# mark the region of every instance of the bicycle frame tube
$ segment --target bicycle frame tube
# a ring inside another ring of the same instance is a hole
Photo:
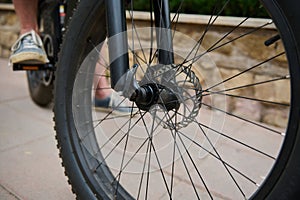
[[[112,40],[108,39],[109,55],[110,64],[111,80],[111,87],[115,89],[115,86],[121,78],[128,70],[129,68],[128,47],[126,30],[126,19],[124,5],[124,0],[105,0],[106,9],[107,29],[108,38],[114,37]],[[123,83],[120,84],[124,85]]]
[[[111,87],[115,89],[116,84],[120,85],[124,85],[128,80],[120,78],[129,71],[129,67],[128,48],[128,44],[126,30],[126,18],[124,4],[124,0],[105,0],[106,10],[107,26],[107,30],[108,38],[114,37],[112,40],[108,39],[109,53],[110,64],[111,80]],[[154,2],[153,3],[155,16],[155,22],[157,39],[158,55],[158,60],[160,64],[172,64],[174,61],[172,38],[170,15],[169,8],[169,4],[168,0],[150,0]],[[123,89],[117,88],[118,91]],[[121,83],[118,81],[124,81]]]
[[[171,21],[170,21],[169,0],[155,0],[153,1],[155,17],[156,35],[157,39],[158,55],[158,59],[160,64],[165,64],[165,65],[174,63],[173,47],[172,40]]]

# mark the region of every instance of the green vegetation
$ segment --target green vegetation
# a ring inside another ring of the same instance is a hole
[[[0,0],[0,3],[12,3],[12,0]]]
[[[220,15],[233,16],[237,16],[244,17],[242,16],[259,17],[268,17],[268,15],[265,11],[260,5],[259,1],[251,0],[170,0],[169,2],[171,11],[176,12],[180,6],[180,12],[192,14],[204,14],[209,15],[213,13],[217,14],[221,11]],[[150,11],[150,0],[133,0],[134,10],[146,11]],[[0,0],[0,3],[11,3],[13,0]],[[225,9],[223,10],[224,5],[226,5]],[[181,5],[182,1],[184,3]],[[131,1],[127,0],[129,2]]]
[[[169,0],[170,8],[171,12],[177,12],[178,8],[180,8],[180,12],[192,14],[207,14],[209,15],[213,13],[217,14],[221,11],[220,15],[233,16],[238,16],[243,17],[241,16],[260,17],[266,17],[269,15],[265,11],[260,5],[259,1],[249,0],[229,0],[231,1],[225,0]],[[137,10],[146,11],[150,10],[150,5],[149,0],[134,0],[134,9]],[[221,9],[224,7],[225,5],[225,9]],[[184,3],[181,5],[182,1]]]

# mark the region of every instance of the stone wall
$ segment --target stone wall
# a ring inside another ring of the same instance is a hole
[[[10,53],[10,49],[11,47],[17,39],[19,34],[19,23],[18,19],[15,14],[13,6],[10,4],[0,4],[0,57],[4,57],[5,58],[9,57]]]
[[[249,32],[253,31],[256,27],[264,23],[268,24],[267,20],[249,20],[227,36],[228,31],[233,31],[233,24],[237,24],[243,19],[225,17],[215,22],[215,26],[211,27],[204,39],[201,46],[201,51],[206,51],[224,36],[227,35],[218,46],[222,46],[209,53],[211,63],[200,63],[199,66],[194,68],[199,77],[205,76],[215,78],[214,74],[216,69],[222,80],[226,79],[240,73],[246,69],[255,65],[283,51],[283,45],[278,42],[268,47],[264,46],[265,41],[277,34],[273,26],[269,25],[249,36],[241,37]],[[255,87],[249,92],[242,89],[230,91],[226,99],[226,109],[241,116],[245,116],[254,120],[277,126],[285,126],[288,118],[288,107],[275,105],[266,103],[269,101],[274,101],[284,104],[288,104],[290,97],[289,89],[286,85],[287,80],[283,80],[260,85]],[[267,80],[271,80],[279,76],[288,75],[286,56],[280,56],[275,59],[261,66],[262,70],[253,70],[244,74],[234,82],[229,81],[224,84],[226,88],[232,88],[241,85],[247,85]],[[205,23],[208,19],[207,16],[196,16],[188,15],[178,24],[176,28],[182,35],[174,38],[174,50],[182,55],[188,55],[187,48],[191,39],[200,38],[206,27]],[[19,23],[12,6],[7,6],[3,9],[0,3],[0,57],[9,57],[10,52],[10,48],[18,37],[19,29]],[[136,13],[135,16],[141,19],[135,26],[142,27],[148,26],[147,19],[149,16],[142,13]],[[266,102],[253,102],[246,99],[234,98],[234,94],[256,99],[262,99]],[[150,41],[150,36],[146,34],[140,36],[142,40],[141,43],[146,43]],[[200,80],[204,86],[206,84],[204,78]],[[189,38],[187,43],[185,37]],[[235,40],[227,44],[230,40]]]

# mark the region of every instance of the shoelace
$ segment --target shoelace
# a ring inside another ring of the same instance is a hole
[[[20,48],[21,42],[22,40],[25,47],[26,46],[35,46],[42,47],[42,42],[41,40],[33,30],[31,30],[31,31],[20,36],[19,38],[12,47],[11,50],[11,51],[15,51]]]

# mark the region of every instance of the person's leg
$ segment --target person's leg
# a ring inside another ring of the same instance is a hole
[[[97,99],[104,99],[110,97],[112,90],[110,89],[111,87],[108,81],[108,77],[106,77],[106,73],[108,65],[107,63],[108,61],[108,57],[107,46],[106,42],[104,42],[99,55],[99,59],[97,63],[96,64],[94,76],[95,97]]]
[[[38,32],[37,16],[37,12],[38,0],[13,0],[14,5],[17,16],[19,17],[21,29],[20,32],[21,35],[30,31],[33,30],[36,32]]]
[[[45,51],[43,45],[42,41],[38,34],[38,24],[37,20],[38,4],[38,0],[13,0],[14,5],[17,16],[19,17],[21,29],[20,32],[21,36],[11,48],[12,53],[10,57],[10,63],[13,64],[21,63],[23,64],[27,63],[28,64],[44,64],[49,62]]]
[[[127,115],[132,113],[136,113],[138,111],[134,108],[131,108],[132,105],[133,104],[127,101],[124,101],[124,97],[119,96],[119,94],[115,93],[111,88],[111,86],[108,78],[107,75],[108,60],[108,56],[107,45],[105,41],[104,43],[100,53],[98,63],[97,61],[94,76],[94,81],[95,97],[94,101],[95,107],[98,111],[107,111],[115,113],[113,114]]]
[[[106,74],[106,69],[102,63],[105,60],[101,59],[97,62],[95,72],[94,85],[96,89],[95,94],[95,98],[100,99],[104,99],[110,96],[111,94],[111,87],[107,79]]]

